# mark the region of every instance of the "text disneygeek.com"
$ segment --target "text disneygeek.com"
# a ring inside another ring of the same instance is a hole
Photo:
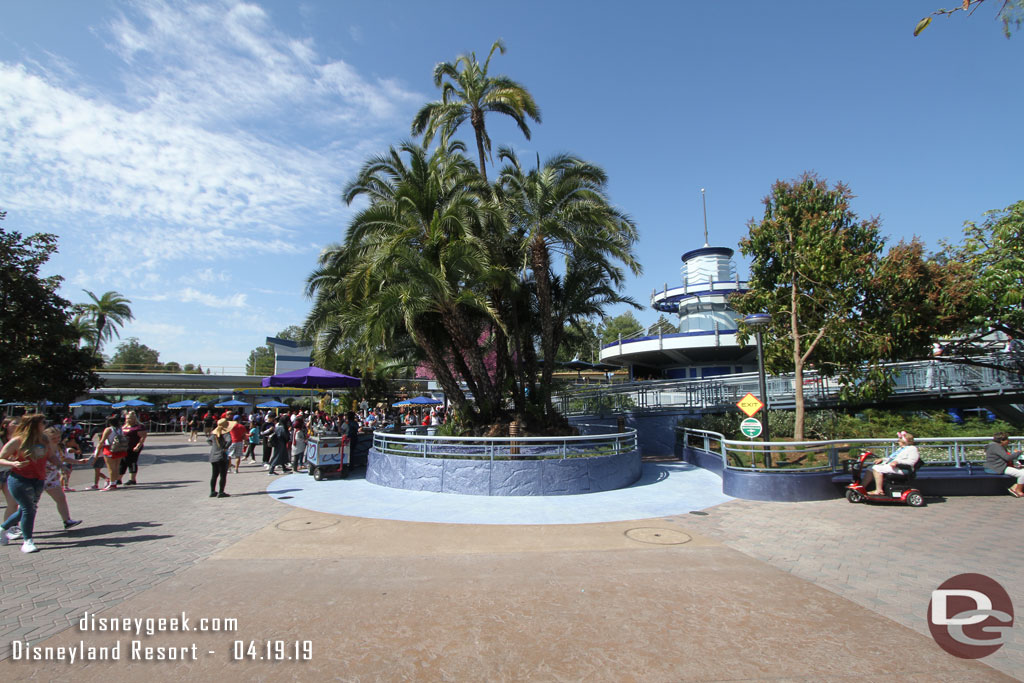
[[[192,618],[183,612],[172,617],[142,618],[102,617],[85,612],[79,621],[77,630],[82,633],[123,634],[136,637],[126,641],[118,640],[98,645],[80,640],[75,644],[56,646],[34,645],[27,641],[17,640],[11,642],[11,661],[46,661],[72,663],[90,661],[196,661],[205,656],[217,655],[226,656],[232,661],[302,662],[312,660],[313,646],[311,640],[233,640],[200,644],[196,643],[169,645],[150,642],[149,637],[167,633],[201,632],[206,633],[226,633],[238,631],[238,619],[213,617]]]

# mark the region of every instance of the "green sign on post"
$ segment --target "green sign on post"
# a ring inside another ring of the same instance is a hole
[[[740,429],[745,436],[751,439],[758,437],[762,432],[762,423],[755,418],[750,417],[745,419],[741,422]]]

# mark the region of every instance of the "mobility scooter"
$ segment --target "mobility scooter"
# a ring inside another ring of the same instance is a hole
[[[924,499],[920,491],[910,485],[922,463],[921,459],[913,466],[896,465],[900,474],[886,474],[883,478],[883,495],[871,495],[861,483],[862,473],[870,464],[875,457],[872,451],[864,451],[858,460],[849,460],[853,482],[846,487],[846,499],[851,503],[868,502],[897,503],[909,505],[913,507],[920,507],[924,505]]]

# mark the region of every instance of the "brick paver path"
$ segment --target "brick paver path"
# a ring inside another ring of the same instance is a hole
[[[35,526],[35,541],[41,552],[23,555],[18,540],[0,550],[0,605],[0,659],[8,657],[14,638],[37,642],[75,624],[85,611],[98,612],[185,570],[283,515],[288,509],[262,492],[269,480],[261,466],[243,465],[239,474],[228,474],[227,490],[231,498],[207,498],[210,473],[205,444],[189,444],[184,437],[155,435],[149,441],[140,459],[139,484],[108,492],[85,490],[92,482],[92,467],[81,466],[72,473],[72,485],[78,491],[67,493],[72,518],[84,520],[81,525],[65,532],[53,501],[46,493],[40,501]]]
[[[238,541],[273,533],[273,524],[297,511],[271,499],[263,491],[269,479],[260,466],[243,466],[241,473],[228,475],[229,499],[208,499],[209,468],[203,444],[187,444],[182,436],[154,437],[142,459],[139,486],[106,493],[80,490],[91,483],[91,469],[76,471],[72,483],[81,491],[68,494],[72,516],[85,520],[81,526],[64,533],[52,501],[44,495],[35,527],[40,553],[24,555],[16,544],[0,550],[0,658],[8,658],[13,639],[27,639],[35,643],[73,627],[84,611],[99,612],[132,599],[145,602],[146,595],[174,594],[187,587],[166,588],[215,569],[213,555],[229,558]],[[1020,523],[1024,502],[1008,497],[932,499],[926,508],[852,505],[843,500],[794,504],[734,501],[709,509],[706,514],[687,514],[643,525],[671,527],[716,539],[733,549],[830,591],[868,609],[851,620],[878,613],[921,633],[927,632],[924,616],[930,592],[951,575],[977,571],[998,580],[1009,591],[1019,613],[1024,609],[1024,594],[1019,586],[1024,567],[1019,548],[1024,536]],[[1017,626],[1014,641],[983,662],[1015,677],[1024,669],[1024,637]],[[410,526],[415,532],[496,535],[492,529]],[[236,562],[235,573],[260,567],[257,553],[244,560],[221,559],[221,563]],[[429,552],[418,551],[423,572],[431,564]],[[594,557],[593,580],[603,580],[598,556]],[[714,591],[716,571],[707,575],[707,591]],[[343,526],[347,535],[360,527],[357,519]],[[765,576],[752,562],[749,569],[752,577]],[[287,567],[295,556],[294,547],[282,561]],[[642,571],[622,586],[631,586],[644,575]],[[472,562],[475,555],[470,554],[454,563]],[[781,620],[779,630],[794,627]],[[670,639],[655,647],[669,647]],[[626,582],[626,575],[611,577]]]
[[[1024,612],[1024,523],[1024,500],[1008,496],[930,498],[924,509],[893,505],[850,504],[845,500],[802,503],[770,503],[736,500],[707,510],[705,514],[688,514],[678,519],[690,527],[752,557],[789,572],[922,633],[928,634],[926,616],[930,593],[949,577],[963,573],[981,573],[998,581],[1009,592],[1016,611],[1014,639],[982,661],[1017,678],[1024,672],[1024,630],[1020,625]]]

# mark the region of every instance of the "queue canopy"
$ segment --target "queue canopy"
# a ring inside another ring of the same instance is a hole
[[[265,387],[303,387],[325,389],[356,387],[360,386],[361,379],[312,366],[310,367],[279,374],[264,378],[261,384]]]

